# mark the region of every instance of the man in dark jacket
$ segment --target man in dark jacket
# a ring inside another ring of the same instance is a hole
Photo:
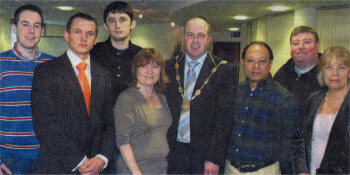
[[[168,140],[170,151],[168,157],[168,174],[218,174],[220,170],[222,172],[225,160],[225,154],[230,132],[230,109],[233,100],[234,88],[236,74],[236,70],[234,66],[226,61],[210,54],[208,48],[211,41],[210,26],[207,20],[201,17],[195,17],[188,20],[185,25],[184,31],[185,53],[167,61],[166,72],[170,80],[166,93],[168,103],[173,119],[173,123],[168,131]]]
[[[93,58],[101,65],[111,72],[113,83],[113,100],[115,100],[119,94],[121,92],[127,88],[127,84],[132,81],[131,74],[131,64],[134,57],[141,49],[141,47],[137,46],[130,42],[130,36],[131,30],[136,27],[136,22],[134,19],[133,9],[128,3],[120,1],[115,1],[106,6],[104,13],[104,27],[109,33],[109,37],[106,41],[98,43],[91,52]]]
[[[62,55],[56,58],[41,64],[36,67],[34,72],[33,85],[31,96],[32,101],[33,121],[36,135],[40,143],[40,149],[39,158],[33,174],[97,174],[104,172],[104,168],[108,165],[115,149],[115,140],[114,125],[112,109],[110,73],[90,58],[90,52],[97,40],[97,22],[92,16],[82,13],[78,13],[69,18],[64,34],[64,38],[69,44],[68,50]]]
[[[274,76],[274,79],[277,81],[289,91],[297,98],[299,105],[302,105],[302,103],[311,93],[321,89],[321,88],[317,81],[316,77],[318,64],[320,55],[319,50],[320,46],[319,39],[317,32],[310,27],[306,26],[299,26],[294,29],[290,35],[291,53],[292,58],[289,59],[286,64],[281,67]]]

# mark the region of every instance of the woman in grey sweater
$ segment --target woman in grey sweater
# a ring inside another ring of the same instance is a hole
[[[150,48],[145,48],[138,53],[135,57],[132,64],[133,80],[130,87],[119,95],[116,101],[114,108],[114,112],[116,132],[116,142],[121,154],[117,160],[117,174],[131,174],[135,175],[146,174],[166,174],[167,166],[167,162],[166,157],[169,151],[166,135],[172,121],[172,119],[165,96],[161,92],[165,90],[168,79],[165,73],[165,62],[160,54],[156,49]]]

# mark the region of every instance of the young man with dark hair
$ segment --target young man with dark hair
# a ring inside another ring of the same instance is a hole
[[[133,15],[133,10],[131,6],[127,3],[122,1],[116,1],[107,5],[104,11],[104,28],[109,32],[109,37],[106,41],[98,43],[93,49],[91,53],[93,57],[97,62],[108,70],[109,70],[112,76],[113,86],[113,99],[115,99],[121,92],[127,88],[132,79],[131,65],[134,57],[141,49],[141,47],[134,45],[130,40],[131,30],[136,27],[136,22]]]
[[[0,129],[0,174],[11,174],[11,172],[15,174],[24,174],[33,169],[39,155],[39,142],[35,136],[32,121],[32,113],[30,103],[30,94],[32,85],[33,73],[35,66],[54,57],[42,52],[41,52],[38,46],[43,30],[44,21],[42,12],[40,8],[34,5],[26,4],[16,9],[13,22],[14,22],[13,28],[16,33],[16,37],[17,41],[14,45],[13,49],[0,53],[0,85]]]
[[[35,169],[35,173],[40,174],[70,174],[74,173],[87,174],[99,174],[107,165],[115,149],[115,141],[114,124],[112,111],[113,103],[111,97],[111,78],[109,72],[99,65],[92,59],[90,59],[90,51],[96,43],[98,39],[97,34],[97,24],[95,19],[88,14],[78,13],[69,19],[67,25],[67,29],[64,33],[64,39],[69,43],[69,47],[66,53],[50,61],[44,63],[35,68],[32,95],[32,100],[33,120],[36,134],[41,144],[40,153],[37,165]]]

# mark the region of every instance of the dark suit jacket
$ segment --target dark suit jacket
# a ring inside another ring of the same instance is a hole
[[[350,163],[349,142],[350,137],[349,134],[350,102],[350,91],[349,91],[343,102],[334,122],[329,136],[327,145],[324,156],[320,165],[320,169],[317,169],[317,174],[349,174]],[[309,97],[308,101],[308,105],[304,111],[305,118],[302,127],[298,128],[292,146],[293,163],[294,173],[310,172],[309,171],[311,160],[311,155],[312,133],[315,116],[326,95],[327,90],[323,90],[314,93]]]
[[[91,60],[91,99],[90,116],[88,116],[82,91],[76,75],[70,62],[66,54],[52,60],[39,65],[35,68],[32,95],[32,105],[34,128],[41,145],[40,154],[36,168],[35,173],[51,174],[55,173],[65,174],[72,173],[72,169],[76,167],[85,155],[90,158],[100,153],[110,159],[115,148],[115,140],[114,125],[112,113],[111,87],[110,76],[106,70]]]
[[[190,145],[195,149],[199,157],[217,164],[222,165],[225,160],[226,149],[230,134],[230,130],[232,119],[230,119],[230,109],[232,106],[235,89],[234,85],[237,84],[236,80],[237,72],[231,62],[220,66],[215,74],[210,79],[208,83],[203,89],[201,94],[191,101],[190,106],[190,123],[191,141]],[[175,60],[174,58],[167,61],[166,72],[170,80],[165,94],[167,98],[169,107],[173,117],[173,123],[168,132],[168,140],[170,149],[170,153],[174,149],[173,147],[176,140],[179,121],[181,110],[182,99],[181,95],[178,91],[178,83],[176,80]],[[208,54],[204,62],[196,82],[193,92],[200,88],[215,66],[222,60],[214,55],[213,61]],[[181,77],[181,86],[184,87],[184,72],[185,56],[181,56],[179,60],[179,73]]]

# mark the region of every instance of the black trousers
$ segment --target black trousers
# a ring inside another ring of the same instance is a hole
[[[195,149],[189,144],[178,142],[174,142],[173,145],[170,145],[170,151],[168,157],[168,174],[203,174],[204,172],[204,155],[199,155]]]

